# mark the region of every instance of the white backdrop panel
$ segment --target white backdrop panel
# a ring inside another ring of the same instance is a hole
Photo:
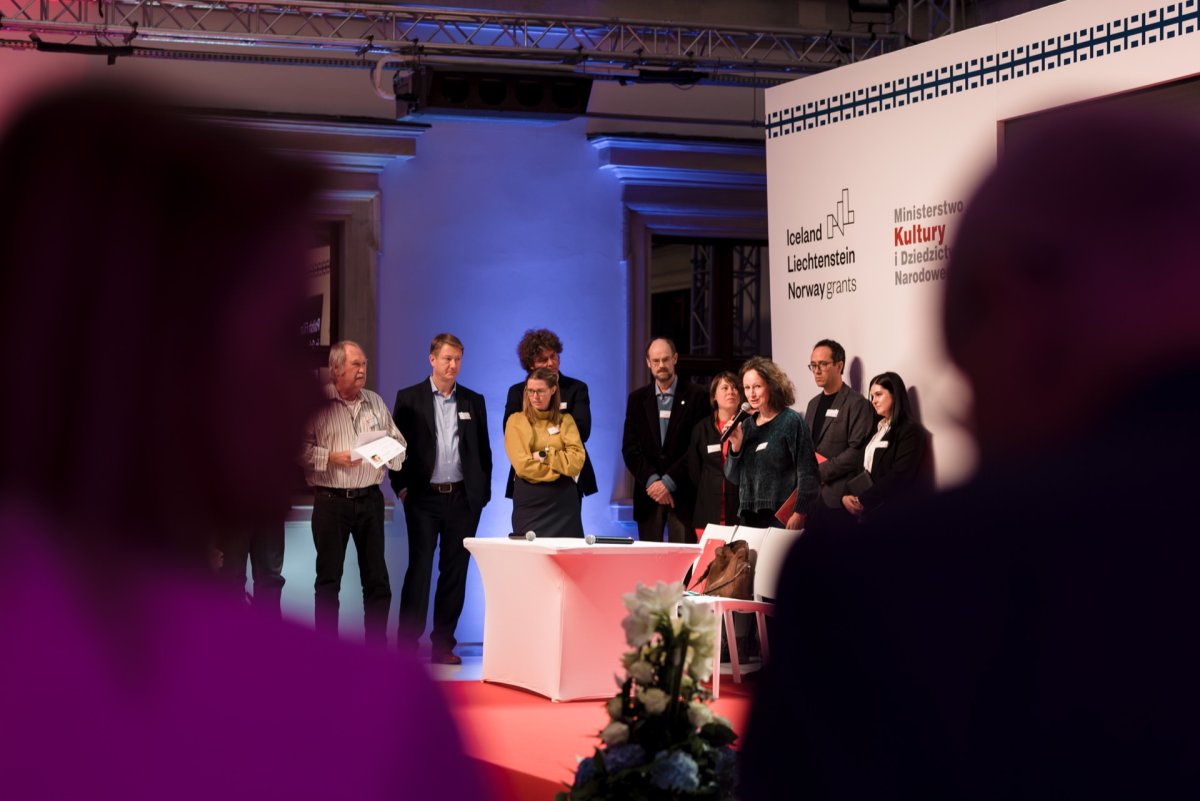
[[[1197,1],[1069,0],[1061,4],[769,90],[766,95],[771,307],[774,356],[797,384],[800,410],[816,391],[806,369],[814,342],[828,336],[847,347],[849,382],[862,392],[871,375],[893,369],[912,387],[924,424],[932,431],[937,479],[944,486],[964,480],[974,465],[973,444],[960,423],[969,412],[969,390],[947,359],[939,325],[945,266],[965,202],[983,173],[995,162],[1001,121],[1052,107],[1174,80],[1200,72],[1200,12]]]

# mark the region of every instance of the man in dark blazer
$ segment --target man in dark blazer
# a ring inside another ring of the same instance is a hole
[[[555,333],[547,329],[526,330],[517,348],[517,353],[522,367],[527,374],[535,369],[546,368],[559,374],[560,404],[561,411],[572,416],[585,446],[590,434],[591,420],[588,386],[583,381],[563,375],[560,371],[561,341]],[[508,392],[502,422],[502,428],[513,414],[522,412],[526,384],[523,380],[512,385]],[[580,498],[597,493],[597,483],[591,459],[587,457],[577,482]],[[506,486],[505,497],[512,498],[515,474],[510,465]]]
[[[809,367],[815,382],[822,392],[810,400],[805,417],[812,435],[821,483],[819,499],[813,506],[809,523],[819,527],[825,523],[848,523],[852,516],[843,508],[842,497],[847,495],[846,482],[862,470],[864,450],[874,433],[874,414],[870,403],[842,380],[846,357],[844,348],[835,341],[824,338],[814,346]]]
[[[431,378],[399,391],[394,406],[394,421],[406,439],[408,450],[402,469],[391,473],[391,484],[404,507],[409,546],[409,563],[401,593],[399,643],[415,645],[425,631],[434,553],[440,543],[439,574],[434,602],[431,661],[443,664],[461,664],[461,658],[453,652],[456,626],[463,607],[469,554],[464,547],[464,539],[475,535],[482,508],[490,501],[492,462],[484,397],[456,382],[464,347],[454,334],[438,334],[430,345]]]
[[[695,541],[690,519],[695,494],[688,477],[687,452],[692,430],[697,422],[708,417],[710,410],[708,395],[704,388],[679,379],[675,371],[678,356],[673,341],[656,337],[647,347],[646,362],[655,380],[629,393],[625,418],[622,449],[625,464],[634,477],[633,496],[634,517],[638,525],[639,539],[645,541],[662,541],[665,526],[669,542]]]

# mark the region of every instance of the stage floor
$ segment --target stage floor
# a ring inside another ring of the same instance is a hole
[[[590,756],[598,741],[598,733],[609,721],[602,701],[553,702],[533,692],[480,681],[483,660],[479,649],[468,646],[457,650],[463,658],[463,666],[430,665],[430,672],[443,689],[458,724],[467,754],[478,761],[481,772],[493,792],[495,801],[550,801],[573,775],[579,758]],[[711,704],[715,712],[729,719],[739,736],[744,730],[755,683],[751,673],[741,685],[734,685],[730,676],[722,675],[722,697]]]

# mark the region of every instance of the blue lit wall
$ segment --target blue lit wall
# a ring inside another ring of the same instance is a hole
[[[525,329],[547,326],[563,340],[562,371],[589,383],[594,423],[588,446],[601,491],[583,501],[584,523],[587,533],[623,533],[612,520],[609,506],[615,485],[624,473],[619,451],[625,404],[629,320],[628,281],[623,262],[623,212],[618,181],[601,171],[582,120],[541,126],[457,120],[437,123],[418,140],[416,158],[390,166],[383,176],[383,252],[379,281],[377,386],[390,405],[397,389],[429,377],[428,342],[439,331],[452,331],[464,341],[465,353],[460,382],[485,395],[494,461],[492,502],[484,510],[479,536],[506,535],[510,529],[511,501],[503,497],[508,465],[503,448],[502,410],[508,386],[524,377],[514,350]],[[457,632],[460,642],[482,641],[483,592],[475,567],[471,568],[466,607]],[[397,604],[408,551],[403,516],[399,509],[387,542],[394,597]]]

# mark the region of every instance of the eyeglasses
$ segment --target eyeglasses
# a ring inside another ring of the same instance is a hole
[[[807,365],[808,369],[812,372],[814,372],[827,370],[835,363],[831,361],[823,361],[819,362],[812,362]]]
[[[526,390],[527,394],[531,396],[542,396],[550,394],[552,390],[546,389],[533,389],[531,388]]]

